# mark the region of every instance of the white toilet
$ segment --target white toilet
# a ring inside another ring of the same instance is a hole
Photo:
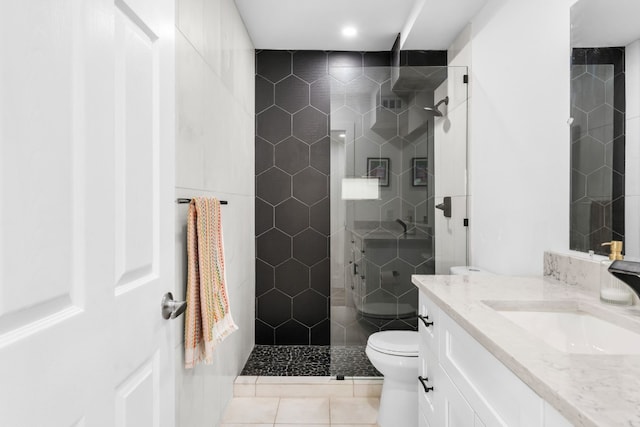
[[[493,274],[488,271],[472,266],[452,266],[449,270],[449,275],[488,275]]]
[[[418,394],[417,379],[419,372],[418,349],[419,336],[417,331],[410,331],[394,330],[377,332],[371,335],[368,339],[366,353],[373,366],[383,374],[384,378],[378,416],[378,426],[383,427],[412,427],[418,425]]]

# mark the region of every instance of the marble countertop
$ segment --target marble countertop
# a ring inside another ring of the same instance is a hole
[[[532,302],[554,304],[574,304],[594,315],[640,333],[640,309],[636,306],[624,308],[603,305],[596,294],[549,278],[482,275],[462,276],[413,276],[413,283],[446,313],[487,349],[525,383],[556,409],[574,425],[595,427],[610,426],[640,426],[640,355],[604,355],[572,354],[559,351],[505,318],[483,301],[508,301],[511,307],[520,305],[524,311]]]

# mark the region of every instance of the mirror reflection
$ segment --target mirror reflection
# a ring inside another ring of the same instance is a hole
[[[638,142],[640,131],[640,28],[634,20],[640,13],[640,1],[580,0],[571,8],[571,118],[571,196],[570,249],[586,252],[592,250],[600,254],[607,254],[601,243],[613,240],[625,241],[626,256],[640,257],[640,218],[638,209],[640,196],[640,170]]]

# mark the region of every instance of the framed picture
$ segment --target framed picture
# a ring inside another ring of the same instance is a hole
[[[428,178],[428,163],[426,157],[421,157],[417,158],[412,158],[412,186],[417,187],[426,187]]]
[[[389,186],[389,178],[390,158],[367,158],[367,177],[378,178],[379,182],[379,186],[385,187]]]

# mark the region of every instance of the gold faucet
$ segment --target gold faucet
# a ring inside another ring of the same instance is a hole
[[[602,243],[601,246],[610,246],[610,250],[609,259],[612,260],[622,260],[625,258],[622,254],[623,247],[623,243],[622,241],[612,240],[613,241]]]

